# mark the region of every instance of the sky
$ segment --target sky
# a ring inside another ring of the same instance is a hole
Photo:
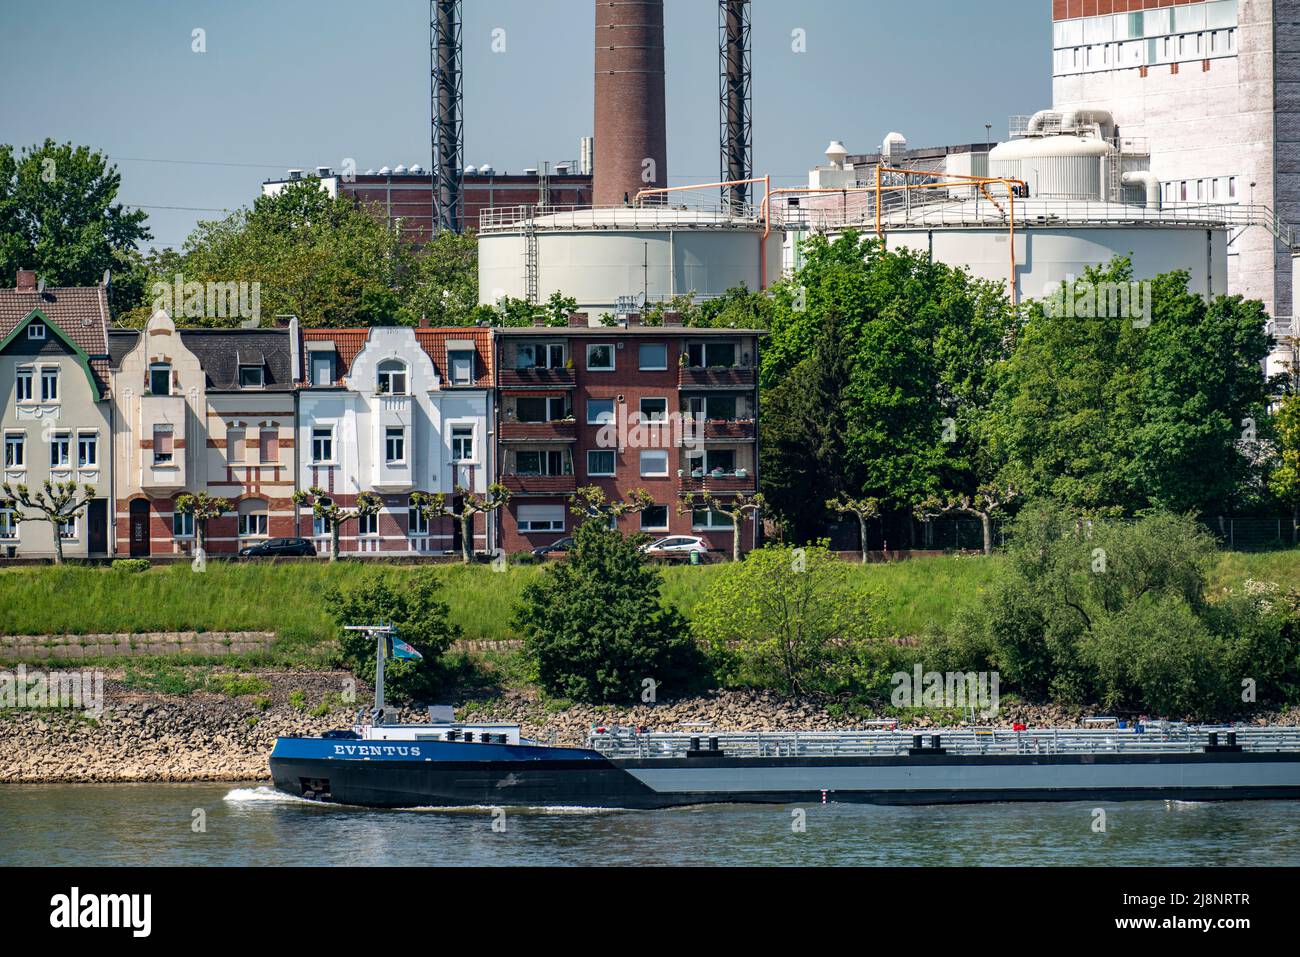
[[[180,246],[196,222],[252,203],[265,179],[282,177],[288,167],[340,166],[351,157],[359,169],[430,163],[428,0],[41,0],[0,0],[0,142],[23,147],[51,138],[90,146],[107,154],[122,173],[121,201],[147,209],[155,246]],[[984,142],[989,122],[995,140],[1006,137],[1007,118],[1050,106],[1051,0],[797,0],[753,0],[752,9],[754,171],[784,185],[802,184],[831,139],[841,139],[851,153],[875,151],[891,129],[902,132],[913,146]],[[464,0],[465,163],[512,171],[578,157],[580,137],[592,133],[593,0]],[[669,183],[709,182],[719,177],[717,13],[714,0],[666,0]]]

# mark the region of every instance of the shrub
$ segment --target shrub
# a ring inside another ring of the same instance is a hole
[[[270,689],[270,683],[254,675],[227,673],[218,673],[209,677],[206,683],[207,690],[230,697],[236,697],[259,694]]]
[[[512,554],[509,559],[510,563],[521,565],[530,565],[539,563],[542,560],[530,550],[521,550]]]
[[[786,693],[829,692],[850,688],[861,691],[879,685],[887,657],[871,647],[873,598],[861,585],[859,570],[836,557],[824,544],[799,548],[786,545],[769,545],[751,552],[743,563],[731,563],[720,571],[695,612],[692,626],[697,637],[708,642],[723,681],[775,688]]]
[[[116,559],[112,561],[111,566],[113,570],[128,572],[140,572],[147,571],[151,566],[149,559],[139,558],[129,558],[127,559]]]
[[[370,574],[343,589],[330,588],[324,598],[339,629],[340,652],[344,665],[355,674],[374,682],[376,642],[365,632],[343,630],[344,625],[389,624],[395,626],[400,637],[424,656],[419,660],[388,660],[385,664],[385,688],[388,699],[400,703],[429,701],[445,684],[445,672],[441,657],[461,634],[461,628],[450,620],[448,606],[437,598],[442,586],[436,570],[427,567],[412,574],[398,592],[389,578],[380,573]]]
[[[538,680],[549,695],[586,702],[627,702],[633,700],[650,678],[658,689],[684,690],[700,679],[704,665],[680,613],[660,604],[661,575],[647,565],[637,537],[629,539],[591,519],[576,530],[574,546],[566,561],[549,564],[541,576],[525,588],[513,622],[525,639],[525,651],[536,663]]]

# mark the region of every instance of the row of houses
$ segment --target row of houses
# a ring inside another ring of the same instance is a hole
[[[698,535],[720,550],[732,547],[732,519],[703,501],[704,492],[722,501],[757,491],[758,331],[683,327],[672,315],[660,326],[642,326],[635,315],[615,327],[588,327],[586,315],[574,314],[568,327],[300,329],[295,318],[270,328],[178,328],[166,312],[156,312],[144,329],[112,328],[104,287],[40,289],[31,271],[20,271],[16,288],[0,290],[0,394],[3,398],[4,482],[38,488],[47,480],[93,485],[96,492],[82,516],[58,529],[66,557],[189,555],[196,541],[192,518],[174,508],[178,495],[203,491],[231,500],[234,509],[206,526],[207,550],[216,555],[282,536],[312,538],[321,554],[331,547],[327,528],[293,498],[295,490],[318,487],[344,508],[368,491],[383,500],[381,511],[344,525],[339,552],[358,555],[460,552],[461,523],[450,517],[430,519],[411,506],[412,494],[444,493],[453,512],[461,511],[457,488],[482,495],[497,481],[512,493],[508,505],[472,527],[474,550],[511,553],[551,543],[572,532],[571,497],[579,487],[596,486],[613,502],[644,488],[654,504],[610,520],[626,531]],[[55,551],[51,523],[17,520],[12,510],[0,510],[0,557],[45,557]],[[744,548],[754,545],[754,528],[742,528]]]

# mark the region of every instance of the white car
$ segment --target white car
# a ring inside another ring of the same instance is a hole
[[[676,555],[687,556],[692,552],[699,552],[702,558],[709,550],[707,543],[701,538],[690,536],[670,536],[642,545],[642,551],[651,555],[657,555],[672,556]]]

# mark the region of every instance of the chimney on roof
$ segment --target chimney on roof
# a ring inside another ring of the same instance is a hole
[[[420,319],[418,324],[419,328],[426,329],[430,327],[429,319],[428,319],[427,315],[422,315]]]
[[[640,313],[630,313],[625,316],[625,323],[627,327],[634,327],[642,325],[642,317]]]
[[[35,291],[37,284],[37,276],[35,270],[25,269],[17,269],[16,280],[16,288],[21,291]]]
[[[571,312],[568,317],[568,325],[571,327],[588,327],[588,314],[585,312]]]
[[[667,311],[663,313],[663,326],[683,326],[682,314],[679,312]]]
[[[541,316],[536,316],[533,320],[533,327],[545,327],[547,323],[546,317]]]

